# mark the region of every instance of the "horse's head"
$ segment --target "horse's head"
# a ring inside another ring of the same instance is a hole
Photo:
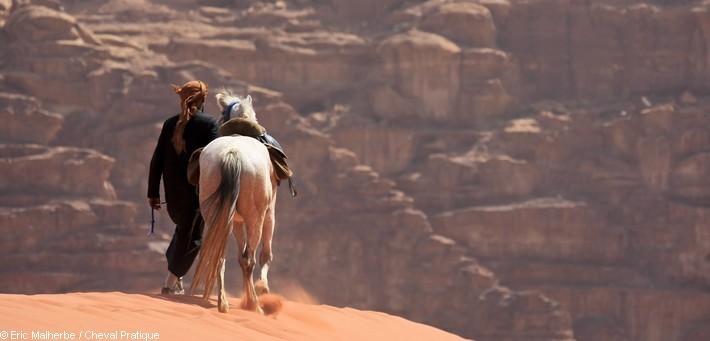
[[[252,99],[250,95],[247,95],[246,98],[241,98],[233,94],[231,90],[223,89],[216,94],[217,104],[220,109],[223,123],[228,121],[232,118],[240,117],[257,122],[256,114],[252,105]]]

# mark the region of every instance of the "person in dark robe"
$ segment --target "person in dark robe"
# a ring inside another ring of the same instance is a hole
[[[167,209],[170,218],[176,225],[171,241],[165,255],[168,263],[168,273],[161,290],[161,294],[185,294],[182,278],[189,270],[199,252],[203,227],[203,221],[199,211],[199,200],[196,187],[189,182],[187,175],[188,160],[195,150],[203,147],[219,136],[219,125],[215,119],[203,113],[204,104],[208,90],[207,84],[198,80],[188,82],[181,86],[171,85],[180,99],[181,112],[165,120],[150,163],[147,198],[150,207],[157,210],[161,209],[160,182],[162,178]]]

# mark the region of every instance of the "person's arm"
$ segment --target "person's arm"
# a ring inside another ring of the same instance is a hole
[[[210,129],[209,133],[208,142],[210,142],[215,139],[219,137],[220,137],[219,131],[219,127],[220,127],[217,121],[217,120],[212,119],[211,121],[210,119]]]
[[[153,154],[150,164],[148,182],[148,191],[147,196],[149,205],[153,208],[160,209],[160,181],[163,173],[164,159],[164,151],[166,135],[165,128],[165,124],[164,124]]]

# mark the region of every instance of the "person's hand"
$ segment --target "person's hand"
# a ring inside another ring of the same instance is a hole
[[[161,208],[161,203],[160,198],[148,198],[148,202],[150,207],[156,210],[160,210]]]

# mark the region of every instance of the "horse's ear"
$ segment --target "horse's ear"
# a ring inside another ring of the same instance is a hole
[[[250,104],[252,104],[252,97],[249,95],[247,95],[246,101]]]
[[[172,87],[175,93],[180,93],[181,88],[179,88],[181,87],[174,84],[171,84]]]

